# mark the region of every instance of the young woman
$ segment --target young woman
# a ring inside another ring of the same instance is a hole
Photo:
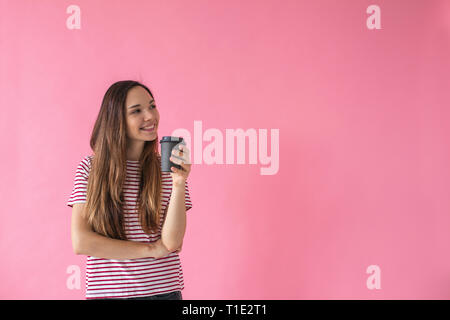
[[[120,81],[112,85],[107,91],[103,99],[100,111],[94,126],[90,141],[93,154],[83,158],[76,171],[73,190],[67,205],[72,207],[71,235],[74,253],[87,256],[86,275],[86,299],[182,299],[181,291],[184,287],[183,273],[179,256],[186,228],[186,213],[192,206],[189,194],[187,179],[191,169],[189,151],[185,145],[178,144],[172,152],[171,162],[181,165],[182,170],[172,167],[172,172],[161,172],[161,159],[158,149],[159,142],[157,132],[160,117],[153,95],[147,87],[137,81]]]

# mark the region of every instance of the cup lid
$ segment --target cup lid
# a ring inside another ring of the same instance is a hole
[[[183,138],[182,137],[168,136],[163,136],[161,140],[160,139],[160,143],[165,142],[182,142],[183,140]]]

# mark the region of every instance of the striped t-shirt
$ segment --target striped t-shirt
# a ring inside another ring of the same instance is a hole
[[[135,259],[121,260],[99,258],[87,255],[86,274],[86,299],[107,298],[127,298],[149,296],[173,292],[184,289],[183,271],[178,253],[171,252],[168,256],[158,259],[151,257]],[[127,160],[127,169],[123,192],[125,202],[124,209],[124,216],[125,232],[128,240],[147,243],[157,241],[161,236],[161,230],[164,219],[164,211],[169,204],[172,188],[172,178],[170,172],[162,172],[162,203],[160,225],[157,233],[145,234],[139,222],[137,210],[137,199],[139,187],[139,161]],[[93,156],[86,156],[79,164],[75,174],[74,186],[67,205],[71,207],[76,203],[86,203],[87,183]],[[186,212],[192,207],[187,180],[185,190],[185,198]]]

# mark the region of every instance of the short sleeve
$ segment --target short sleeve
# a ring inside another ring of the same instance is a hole
[[[72,208],[74,203],[86,203],[87,187],[88,179],[90,168],[90,159],[87,157],[80,162],[76,170],[72,192],[66,205]]]
[[[186,179],[185,190],[185,199],[186,213],[191,207],[192,209],[192,204],[189,192],[188,183]]]

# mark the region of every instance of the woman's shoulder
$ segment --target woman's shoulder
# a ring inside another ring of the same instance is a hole
[[[81,160],[79,164],[80,167],[88,174],[91,168],[92,158],[93,160],[93,155],[85,155]]]
[[[90,165],[93,159],[94,155],[88,155],[86,156],[85,156],[83,160],[89,164]]]

